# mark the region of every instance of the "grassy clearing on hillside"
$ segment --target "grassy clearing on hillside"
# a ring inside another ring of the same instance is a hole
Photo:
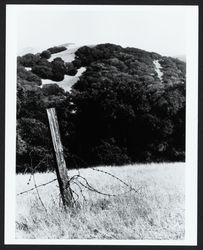
[[[84,190],[86,201],[80,195],[80,207],[70,210],[66,213],[59,206],[59,193],[56,181],[44,187],[38,189],[41,198],[47,210],[45,210],[38,198],[36,190],[16,197],[16,238],[43,239],[145,239],[153,240],[158,239],[162,240],[169,239],[184,239],[184,179],[185,167],[184,163],[176,163],[174,164],[160,164],[132,165],[120,167],[98,167],[98,169],[102,169],[117,176],[137,189],[141,187],[138,193],[132,191],[124,194],[128,189],[115,179],[111,177],[90,169],[81,169],[80,174],[85,177],[92,186],[103,192],[113,194],[121,194],[116,197],[103,196],[99,194]],[[30,176],[19,174],[16,177],[16,194],[34,187],[33,180],[27,185]],[[47,182],[55,178],[55,173],[37,173],[35,177],[37,185]],[[78,172],[72,169],[69,173],[70,177]],[[76,186],[73,186],[74,189],[79,193]]]

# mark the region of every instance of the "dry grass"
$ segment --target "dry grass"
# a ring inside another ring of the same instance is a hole
[[[80,206],[65,213],[59,205],[59,196],[56,182],[38,189],[46,210],[43,207],[37,196],[36,190],[16,197],[16,238],[45,239],[147,239],[152,240],[159,239],[163,240],[168,239],[184,239],[184,163],[177,163],[173,164],[160,164],[138,165],[132,165],[121,167],[99,167],[99,168],[114,174],[122,179],[137,189],[142,187],[137,194],[132,191],[126,194],[121,194],[127,190],[126,187],[111,177],[90,169],[80,169],[81,175],[87,179],[91,185],[103,192],[120,195],[116,197],[103,196],[97,193],[93,193],[87,190],[82,191],[87,201],[85,201],[80,194]],[[18,193],[33,187],[33,180],[27,185],[29,175],[22,175],[20,174],[16,176],[16,192]],[[55,177],[54,173],[46,173],[42,174],[35,174],[37,185],[47,182]],[[76,170],[69,171],[70,176],[77,174]],[[79,193],[77,187],[73,186],[74,189]]]

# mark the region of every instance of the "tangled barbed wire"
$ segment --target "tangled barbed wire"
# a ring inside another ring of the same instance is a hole
[[[104,170],[98,168],[92,167],[91,170],[102,174],[107,175],[113,178],[124,185],[124,186],[129,189],[123,192],[115,194],[116,193],[106,193],[93,186],[84,176],[82,176],[79,169],[77,169],[77,174],[73,175],[68,179],[67,177],[67,187],[65,187],[70,189],[73,201],[73,206],[77,204],[78,204],[80,198],[81,196],[84,201],[87,201],[84,190],[88,190],[88,191],[96,193],[103,196],[114,197],[116,197],[121,196],[133,191],[134,193],[138,193],[141,189],[142,187],[136,188],[138,189],[135,188],[131,185],[115,175]],[[29,167],[30,175],[28,182],[27,181],[28,186],[33,178],[34,185],[35,186],[27,190],[21,192],[16,195],[18,196],[23,195],[33,191],[36,190],[38,198],[40,202],[46,211],[48,211],[47,210],[43,202],[39,192],[39,188],[44,187],[58,180],[55,178],[45,183],[44,183],[37,185],[35,178],[35,174],[42,161],[44,161],[45,157],[34,167],[32,165],[32,160],[31,162],[31,166]],[[60,198],[60,194],[59,192],[59,196]]]

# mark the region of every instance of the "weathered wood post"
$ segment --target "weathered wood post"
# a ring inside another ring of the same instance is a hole
[[[60,191],[61,196],[64,207],[71,206],[72,206],[73,202],[73,197],[72,192],[70,188],[69,181],[68,172],[66,166],[66,164],[63,153],[63,147],[61,141],[60,133],[59,128],[58,121],[55,108],[48,108],[47,111],[48,118],[53,144],[56,157],[57,164],[55,167],[56,172],[59,185]]]

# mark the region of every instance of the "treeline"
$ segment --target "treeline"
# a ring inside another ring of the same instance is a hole
[[[57,50],[57,47],[54,47],[34,55],[30,53],[23,56],[17,58],[17,65],[18,77],[19,75],[22,80],[27,80],[27,76],[28,74],[33,76],[35,75],[39,77],[37,78],[44,79],[48,79],[58,82],[56,81],[61,81],[65,78],[64,77],[65,74],[69,74],[70,68],[70,64],[66,63],[59,57],[56,58],[51,62],[47,60],[51,57],[51,54],[57,53],[63,51],[65,47],[59,47]],[[31,71],[26,72],[27,70],[23,67],[31,67]],[[73,75],[77,73],[76,69],[72,75]]]
[[[46,113],[46,107],[56,107],[59,121],[66,162],[69,168],[74,168],[98,165],[118,165],[137,162],[184,161],[185,157],[185,63],[179,60],[133,48],[125,48],[111,44],[102,44],[91,48],[84,46],[77,50],[75,60],[71,63],[65,63],[60,57],[51,62],[48,61],[47,51],[37,55],[26,55],[18,59],[17,123],[17,171],[23,171],[35,166],[42,171],[53,168],[54,160],[51,140]],[[87,68],[78,82],[74,85],[71,93],[66,93],[55,84],[44,85],[41,89],[41,78],[57,81],[63,78],[65,74],[74,75],[81,66]],[[158,60],[162,67],[163,76],[161,81],[155,71],[154,60]],[[27,71],[24,67],[31,67],[31,71]]]

